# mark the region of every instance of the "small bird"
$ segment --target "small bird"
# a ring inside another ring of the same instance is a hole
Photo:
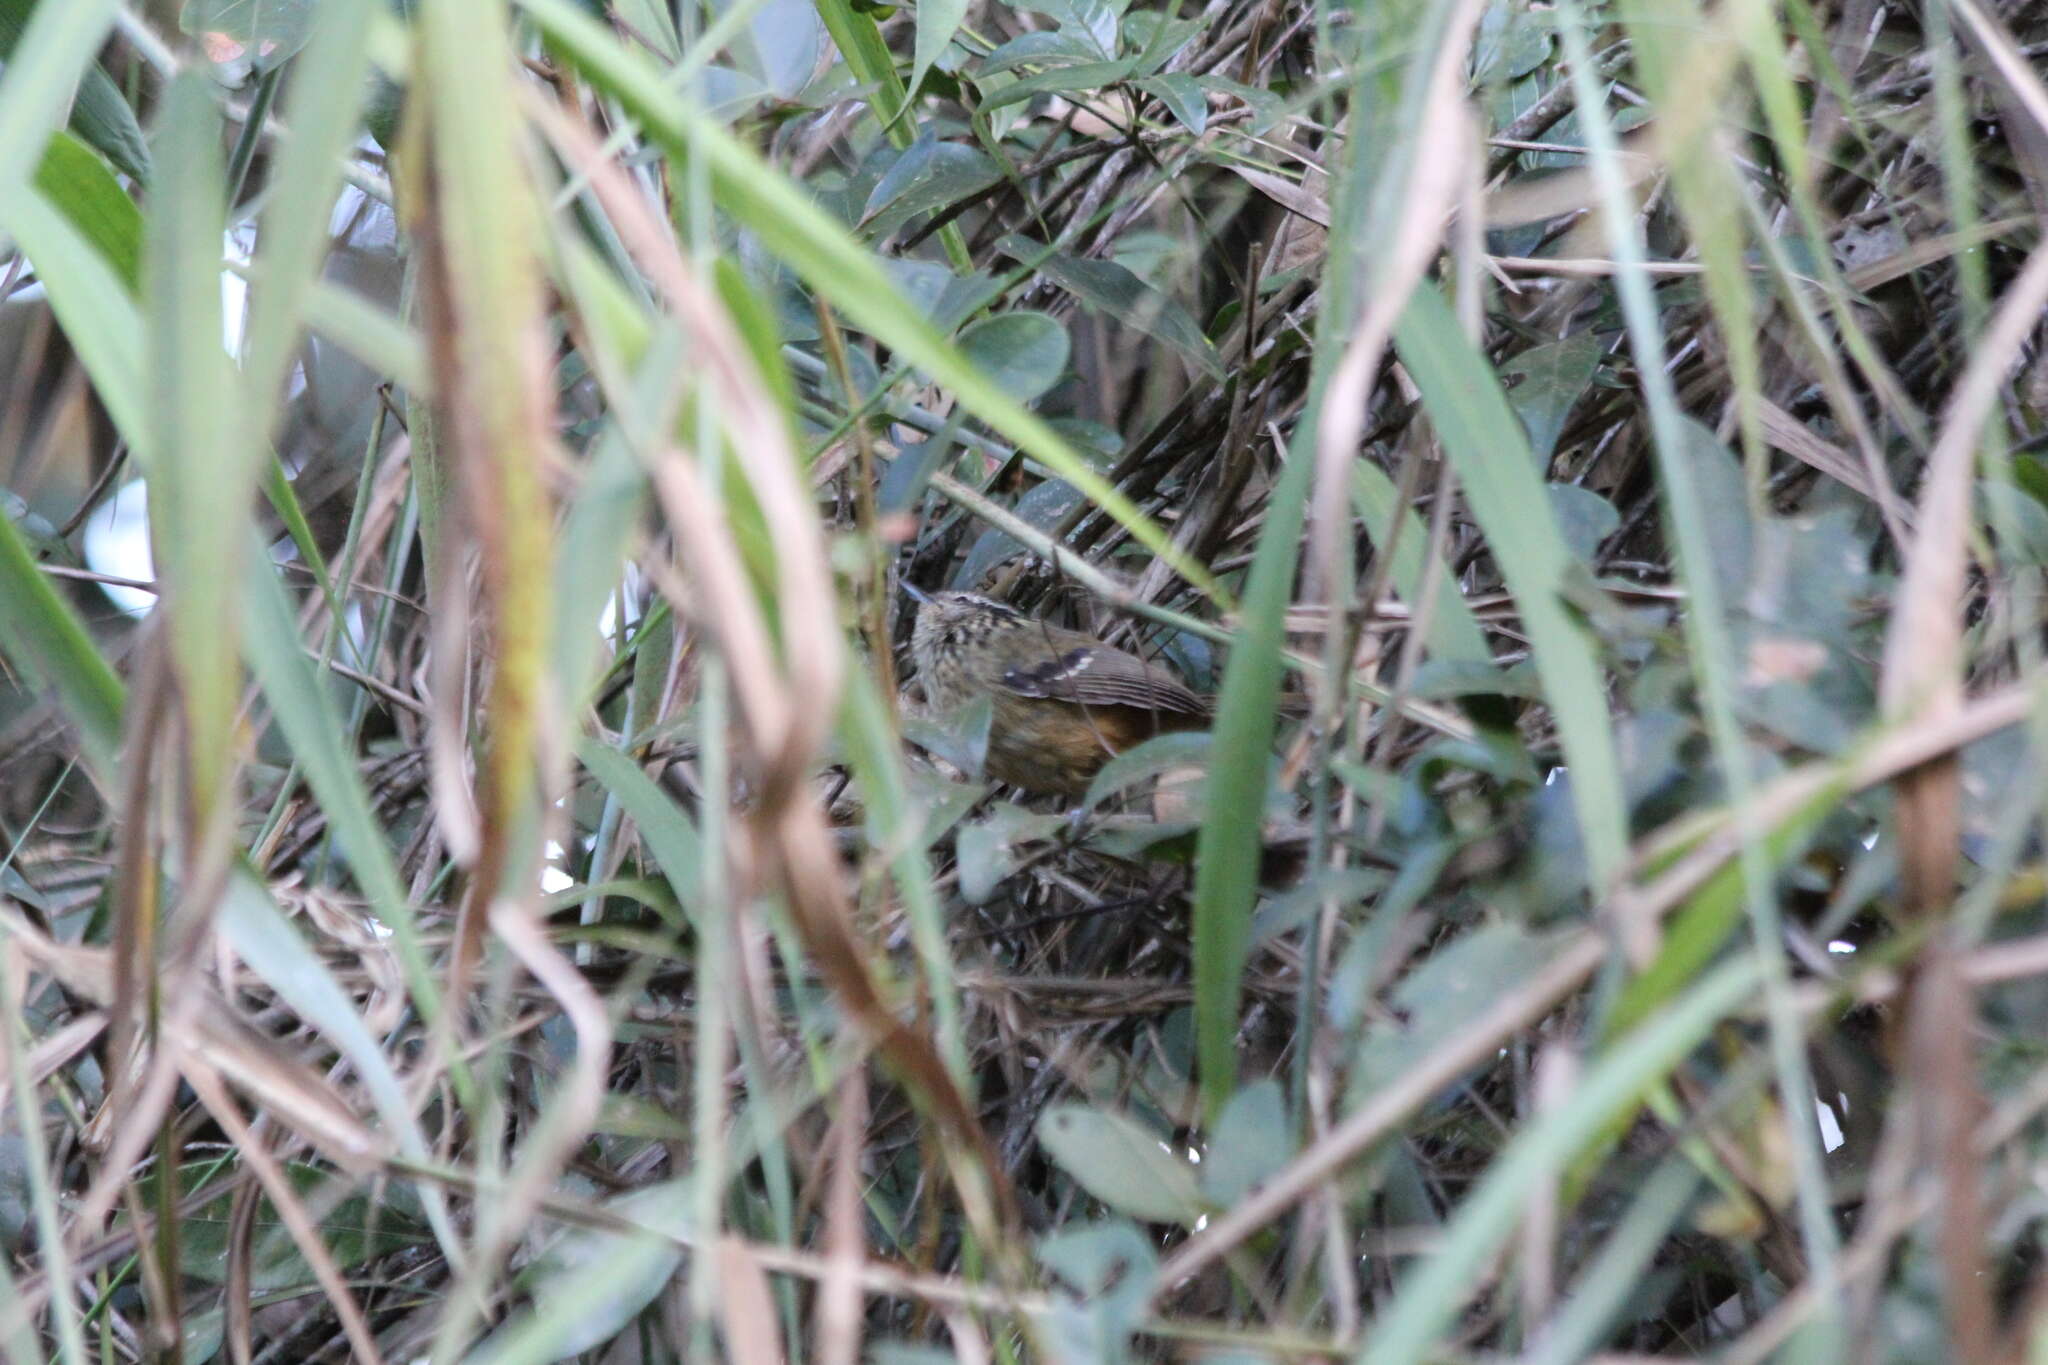
[[[989,778],[1040,792],[1078,798],[1107,759],[1158,733],[1206,728],[1212,717],[1211,705],[1160,666],[1082,633],[1050,626],[1000,602],[976,594],[951,591],[928,594],[906,585],[906,590],[920,605],[911,637],[914,661],[928,701],[937,712],[953,711],[986,695],[992,703],[985,766]]]

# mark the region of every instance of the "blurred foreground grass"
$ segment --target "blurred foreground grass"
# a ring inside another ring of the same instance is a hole
[[[7,1020],[0,1157],[0,1347],[10,1360],[1448,1360],[2007,1361],[2042,1353],[2048,931],[2042,867],[2042,564],[2048,561],[2047,17],[2025,3],[1279,3],[438,0],[152,4],[0,0],[0,661],[0,1016]],[[900,582],[979,590],[1147,655],[1219,698],[1213,734],[1163,738],[1109,765],[1078,813],[978,780],[987,714],[932,715],[906,670]]]

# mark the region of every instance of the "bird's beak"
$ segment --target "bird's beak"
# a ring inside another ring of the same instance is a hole
[[[921,604],[930,604],[934,601],[933,597],[929,594],[906,581],[902,581],[900,585],[904,592],[915,601]]]

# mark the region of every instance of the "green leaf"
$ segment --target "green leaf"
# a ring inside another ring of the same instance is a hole
[[[1091,39],[1074,30],[1061,29],[1024,33],[1002,44],[975,66],[978,76],[999,74],[1027,65],[1052,66],[1071,66],[1100,61],[1104,55]]]
[[[1158,1136],[1129,1118],[1075,1103],[1050,1106],[1041,1116],[1034,1132],[1052,1160],[1089,1194],[1111,1208],[1144,1221],[1191,1225],[1208,1211],[1188,1162],[1170,1152]]]
[[[285,120],[291,134],[272,163],[274,179],[261,222],[242,356],[245,396],[239,410],[246,429],[242,448],[259,455],[266,449],[294,359],[313,285],[328,248],[330,211],[340,186],[343,161],[357,134],[361,104],[368,86],[370,10],[362,5],[330,4],[323,8],[306,62],[294,72],[286,100]]]
[[[1581,560],[1591,561],[1602,542],[1620,528],[1620,514],[1607,499],[1587,489],[1573,484],[1551,483],[1545,487],[1559,534],[1572,553]]]
[[[1415,290],[1396,329],[1397,347],[1415,382],[1520,612],[1572,777],[1571,788],[1596,890],[1612,886],[1626,859],[1627,833],[1620,766],[1607,710],[1605,678],[1593,638],[1566,604],[1567,570],[1577,565],[1548,510],[1549,503],[1525,437],[1484,356],[1465,338],[1439,288],[1426,281]]]
[[[1129,76],[1136,65],[1134,58],[1116,61],[1102,61],[1060,66],[1022,77],[990,93],[980,102],[979,111],[985,114],[1042,94],[1071,94],[1094,91],[1116,84]]]
[[[2048,461],[2036,454],[2016,454],[2012,460],[2011,468],[2014,482],[2033,499],[2044,507],[2048,509]]]
[[[241,682],[237,649],[239,569],[245,539],[222,526],[223,510],[245,507],[253,490],[256,448],[237,426],[236,376],[224,350],[220,261],[225,193],[218,115],[206,79],[189,68],[168,89],[160,133],[161,175],[152,196],[144,274],[153,439],[139,451],[150,485],[151,532],[166,593],[168,638],[197,771],[194,782],[211,799],[214,780],[226,781]]]
[[[1458,1208],[1434,1254],[1400,1279],[1393,1303],[1379,1315],[1358,1359],[1362,1365],[1417,1365],[1433,1357],[1435,1344],[1465,1303],[1486,1262],[1521,1221],[1525,1208],[1538,1191],[1551,1187],[1582,1147],[1599,1140],[1607,1127],[1675,1066],[1717,1023],[1755,997],[1761,974],[1753,957],[1745,956],[1710,973],[1670,1006],[1613,1047],[1589,1069],[1562,1105],[1524,1128]]]
[[[1100,57],[1113,57],[1117,52],[1120,18],[1129,0],[1028,0],[1017,7],[1048,15],[1059,23],[1063,32],[1071,32],[1078,40],[1087,42]]]
[[[982,905],[1019,864],[1019,845],[1042,839],[1058,831],[1067,822],[1062,815],[1032,812],[1009,803],[997,803],[985,819],[960,826],[956,835],[958,877],[962,898],[970,905]]]
[[[1420,601],[1428,543],[1428,530],[1413,508],[1400,503],[1395,482],[1376,463],[1362,459],[1353,465],[1352,500],[1375,546],[1384,545],[1394,536],[1397,517],[1401,524],[1394,551],[1393,584],[1403,600],[1411,603]],[[1492,654],[1480,625],[1461,593],[1440,590],[1449,585],[1449,569],[1441,563],[1431,566],[1442,578],[1427,636],[1430,651],[1436,662],[1459,661],[1492,667]]]
[[[966,14],[968,0],[919,0],[915,13],[916,26],[912,75],[908,85],[913,93],[920,87],[927,72],[952,40]]]
[[[2007,561],[2038,566],[2048,565],[2048,509],[2032,499],[2022,501],[2014,499],[2009,509],[2010,531],[2000,548]],[[1988,480],[1979,480],[1975,487],[1975,503],[1980,521],[1988,521],[2000,494],[1999,484]]]
[[[1264,903],[1253,922],[1252,943],[1262,944],[1279,935],[1301,927],[1318,918],[1325,900],[1341,906],[1359,906],[1386,888],[1392,877],[1386,870],[1377,868],[1348,868],[1340,870],[1324,867],[1309,871],[1304,880]]]
[[[1216,1206],[1228,1208],[1290,1161],[1297,1145],[1288,1121],[1285,1097],[1278,1081],[1268,1076],[1234,1093],[1219,1119],[1206,1147],[1200,1171],[1203,1194]]]
[[[1745,875],[1740,861],[1731,860],[1718,869],[1687,901],[1671,921],[1655,959],[1629,983],[1615,1001],[1601,1029],[1602,1038],[1614,1038],[1629,1030],[1674,999],[1686,983],[1694,980],[1734,934],[1744,918]],[[1777,826],[1761,834],[1758,840],[1767,867],[1775,869],[1786,864],[1825,818],[1838,807],[1845,793],[1843,785],[1827,784]]]
[[[68,127],[79,139],[105,156],[113,165],[140,184],[147,184],[150,174],[150,153],[134,113],[117,85],[96,62],[83,72],[71,109]],[[11,59],[16,45],[36,8],[37,0],[0,0],[0,63]]]
[[[714,281],[720,298],[747,347],[759,375],[781,412],[794,411],[797,405],[796,387],[786,360],[773,310],[755,289],[743,270],[732,257],[720,256],[714,265]],[[860,355],[866,360],[865,352],[853,351]]]
[[[1702,1178],[1687,1155],[1676,1154],[1665,1159],[1636,1195],[1627,1212],[1564,1297],[1555,1317],[1546,1323],[1541,1336],[1522,1359],[1521,1365],[1569,1365],[1595,1355],[1616,1324],[1626,1321],[1632,1305],[1639,1305],[1650,1282],[1645,1273],[1676,1227]],[[1786,1352],[1786,1359],[1799,1358],[1796,1349]]]
[[[1138,69],[1148,74],[1156,74],[1209,25],[1205,18],[1174,18],[1161,10],[1141,10],[1124,15],[1122,32],[1125,48],[1136,48],[1138,53]]]
[[[35,186],[100,253],[131,291],[140,285],[143,228],[141,212],[116,180],[106,163],[79,139],[62,130],[53,135],[35,175]]]
[[[439,1017],[439,999],[397,862],[361,777],[348,741],[349,730],[314,665],[302,651],[292,603],[277,575],[265,568],[245,574],[241,592],[242,648],[251,670],[270,705],[272,717],[299,766],[347,860],[353,878],[379,919],[390,927],[419,1011],[428,1019]]]
[[[1712,585],[1724,602],[1739,602],[1748,586],[1751,570],[1760,553],[1758,527],[1754,524],[1739,462],[1711,431],[1696,423],[1685,422],[1681,429],[1686,469],[1698,490],[1697,503]]]
[[[892,259],[884,262],[890,277],[912,305],[942,331],[950,332],[996,299],[1003,292],[1000,283],[986,274],[974,272],[962,276],[935,262],[906,259]]]
[[[729,126],[751,113],[764,102],[774,97],[773,89],[753,74],[718,65],[710,65],[698,72],[693,83],[693,94],[702,101],[707,115],[722,126]]]
[[[1197,841],[1195,893],[1192,910],[1195,1007],[1199,1064],[1206,1113],[1215,1118],[1234,1086],[1241,981],[1250,941],[1252,904],[1261,871],[1261,824],[1282,667],[1281,650],[1304,526],[1306,497],[1313,468],[1311,423],[1298,429],[1269,503],[1246,590],[1238,639],[1229,659],[1217,701],[1211,772],[1203,790],[1204,818]]]
[[[390,1058],[328,966],[283,914],[253,871],[243,863],[230,876],[218,910],[221,935],[240,958],[299,1018],[319,1031],[353,1067],[389,1132],[409,1158],[425,1162],[429,1149]],[[430,1216],[442,1206],[430,1181],[418,1186],[427,1198]]]
[[[45,153],[50,137],[64,124],[80,82],[80,73],[89,67],[116,10],[116,0],[70,0],[66,3],[33,4],[26,16],[21,9],[24,0],[10,0],[6,12],[13,18],[19,38],[8,50],[4,75],[0,75],[0,210],[19,195]]]
[[[682,396],[671,379],[686,353],[679,328],[667,324],[656,331],[637,360],[626,400],[614,399],[614,411],[585,460],[576,494],[565,515],[556,553],[555,596],[558,605],[552,663],[557,685],[565,696],[581,699],[601,680],[599,632],[594,625],[620,581],[622,565],[648,501],[648,476],[634,449],[634,437],[673,429]],[[608,334],[593,344],[625,350],[620,338]]]
[[[531,1269],[530,1306],[502,1323],[466,1357],[474,1365],[545,1365],[600,1348],[624,1331],[674,1279],[691,1236],[695,1181],[687,1177],[633,1191],[600,1205],[605,1217],[626,1223],[626,1228],[572,1228],[544,1250]]]
[[[1142,1320],[1156,1276],[1157,1253],[1144,1231],[1120,1218],[1064,1227],[1041,1238],[1035,1251],[1056,1289],[1054,1311],[1039,1323],[1051,1359],[1112,1365],[1130,1359],[1130,1337]]]
[[[885,515],[906,511],[922,496],[932,477],[954,450],[950,430],[943,430],[925,440],[903,443],[880,480],[876,492],[877,507]]]
[[[281,1165],[286,1182],[308,1206],[322,1210],[321,1231],[336,1264],[347,1268],[393,1252],[437,1253],[420,1222],[422,1207],[405,1184],[383,1184],[373,1196],[349,1193],[353,1179],[313,1162],[295,1160]],[[229,1276],[231,1185],[219,1179],[223,1164],[209,1152],[177,1165],[173,1180],[183,1197],[180,1237],[181,1272],[213,1285],[224,1284]],[[253,1287],[267,1291],[310,1283],[311,1270],[300,1247],[275,1215],[266,1209],[256,1220],[249,1258]],[[156,1170],[152,1169],[137,1181],[153,1198],[157,1188]],[[184,1344],[192,1360],[206,1360],[190,1338]],[[189,1324],[206,1315],[193,1313],[184,1320]]]
[[[1368,1031],[1350,1074],[1352,1108],[1367,1101],[1370,1096],[1494,1004],[1512,983],[1538,971],[1548,956],[1548,943],[1514,922],[1487,923],[1434,950],[1391,992],[1389,1017]]]
[[[135,295],[105,255],[35,186],[11,198],[0,193],[0,225],[34,266],[58,321],[121,434],[137,452],[149,449],[153,438],[150,401],[146,398],[141,315]]]
[[[863,209],[862,223],[883,236],[917,214],[935,211],[973,195],[1002,179],[1001,171],[989,156],[975,148],[955,143],[937,141],[928,127],[911,147],[904,151],[876,184]]]
[[[649,136],[680,164],[701,157],[720,205],[845,314],[850,321],[956,394],[962,404],[1053,472],[1075,484],[1095,504],[1204,592],[1219,599],[1225,596],[1213,576],[1178,550],[1163,530],[1076,455],[1044,422],[984,378],[928,321],[909,309],[875,258],[801,191],[740,141],[690,107],[641,54],[627,50],[605,28],[566,0],[522,0],[523,8],[556,51],[641,120]],[[842,0],[818,0],[829,27],[839,18],[853,18]]]
[[[743,7],[750,12],[747,33],[753,68],[748,74],[757,74],[765,90],[783,100],[795,101],[811,79],[825,50],[825,31],[817,11],[808,0],[767,0]]]
[[[618,799],[621,806],[640,828],[641,835],[678,901],[688,912],[694,913],[701,905],[703,847],[701,837],[690,815],[629,757],[586,735],[575,740],[574,754],[592,776]]]
[[[1224,94],[1244,102],[1253,115],[1249,122],[1241,125],[1246,134],[1256,136],[1263,133],[1288,112],[1289,105],[1285,98],[1263,87],[1246,85],[1221,76],[1203,75],[1195,78],[1205,92]]]
[[[1554,36],[1536,17],[1522,10],[1490,9],[1480,27],[1480,36],[1474,46],[1473,67],[1477,78],[1483,82],[1512,81],[1530,73],[1549,58]]]
[[[952,712],[931,716],[905,716],[904,737],[950,764],[971,779],[979,779],[985,765],[991,714],[990,700],[984,696]]]
[[[957,339],[962,353],[1007,393],[1021,402],[1031,402],[1052,388],[1064,374],[1071,350],[1066,329],[1044,312],[1017,311],[998,314],[969,325]]]
[[[1212,746],[1212,738],[1206,731],[1159,734],[1116,755],[1103,765],[1092,781],[1082,803],[1084,807],[1094,807],[1110,795],[1171,770],[1205,761]]]
[[[1606,346],[1589,331],[1525,351],[1500,367],[1503,380],[1521,379],[1509,389],[1509,401],[1528,432],[1531,453],[1540,468],[1546,467],[1569,413],[1588,388]]]
[[[1016,233],[999,240],[998,248],[1020,262],[1033,266],[1099,313],[1115,321],[1133,326],[1176,347],[1214,378],[1221,379],[1225,371],[1211,343],[1180,303],[1154,288],[1125,267],[1114,262],[1085,259],[1058,252],[1048,253],[1043,246]]]
[[[384,375],[415,397],[426,397],[433,392],[425,344],[419,333],[383,306],[334,281],[316,278],[309,282],[305,303],[306,322],[312,329],[372,369]]]
[[[148,186],[152,175],[152,160],[147,141],[131,107],[114,81],[96,64],[85,72],[70,118],[69,129],[139,185]]]
[[[618,17],[633,33],[649,42],[656,54],[671,62],[679,60],[683,55],[680,40],[669,4],[664,0],[612,0],[612,6]]]
[[[1034,486],[1019,497],[1012,510],[1018,518],[1034,528],[1048,533],[1082,502],[1080,492],[1063,480],[1048,480]],[[950,584],[957,590],[973,591],[988,573],[1011,556],[1025,551],[1022,543],[1003,531],[992,527],[983,531],[970,548]]]
[[[121,738],[124,689],[120,679],[95,646],[82,621],[44,575],[14,521],[0,515],[0,649],[10,666],[40,687],[54,691],[67,716],[77,728],[102,780],[113,779]]]
[[[1143,78],[1134,83],[1138,88],[1158,98],[1167,109],[1189,132],[1198,136],[1205,131],[1208,112],[1207,95],[1194,77],[1179,72]]]
[[[855,671],[847,683],[838,730],[864,805],[867,831],[874,847],[894,850],[889,865],[903,902],[931,1010],[931,1025],[943,1057],[964,1090],[970,1083],[971,1068],[944,912],[933,886],[925,849],[981,797],[981,789],[937,782],[931,773],[917,774],[942,791],[937,799],[926,802],[911,799],[913,773],[908,769],[891,720],[891,709],[865,671]]]

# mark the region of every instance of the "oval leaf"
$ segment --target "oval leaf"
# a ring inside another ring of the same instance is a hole
[[[916,214],[940,209],[991,185],[1002,177],[992,158],[975,148],[935,140],[928,129],[894,163],[875,186],[863,210],[862,222],[884,233]],[[886,213],[885,223],[876,222]]]
[[[998,248],[1017,260],[1031,264],[1091,308],[1175,346],[1216,379],[1225,373],[1212,344],[1179,302],[1151,286],[1126,267],[1111,261],[1089,260],[1057,252],[1048,253],[1041,245],[1014,233],[1000,240]]]
[[[959,348],[995,383],[1021,402],[1030,402],[1046,393],[1064,374],[1071,350],[1067,333],[1059,323],[1044,313],[1020,311],[999,314],[970,325],[958,337]]]
[[[683,1179],[652,1186],[611,1201],[606,1211],[633,1225],[631,1231],[608,1228],[572,1229],[549,1247],[536,1262],[532,1295],[534,1307],[505,1321],[480,1344],[471,1360],[503,1365],[516,1361],[553,1361],[594,1349],[624,1330],[672,1280],[685,1255],[681,1242],[691,1234],[692,1181]],[[575,1303],[576,1312],[546,1311],[549,1304]]]
[[[1590,561],[1603,541],[1620,527],[1620,514],[1607,499],[1592,491],[1573,484],[1551,483],[1547,488],[1560,536],[1579,559]]]
[[[1295,1138],[1287,1120],[1285,1097],[1277,1080],[1266,1077],[1234,1093],[1218,1121],[1201,1166],[1201,1183],[1204,1194],[1219,1207],[1229,1207],[1287,1163],[1295,1149]]]
[[[1540,467],[1546,467],[1569,413],[1591,384],[1604,345],[1594,334],[1587,332],[1525,351],[1501,368],[1503,378],[1517,381],[1509,391],[1509,402],[1529,433],[1531,450]]]
[[[1206,93],[1192,76],[1180,72],[1146,78],[1135,82],[1139,88],[1159,99],[1176,119],[1193,134],[1200,135],[1205,129],[1208,109]]]
[[[969,904],[982,905],[1018,864],[1020,845],[1050,836],[1067,822],[1061,815],[1035,813],[1009,803],[997,803],[987,819],[961,826],[956,837],[958,877],[961,895]]]
[[[1083,801],[1084,806],[1093,807],[1108,796],[1143,781],[1174,769],[1201,763],[1207,758],[1213,738],[1207,731],[1190,731],[1157,735],[1110,759],[1097,773]]]
[[[1391,991],[1391,1019],[1371,1030],[1359,1050],[1350,1080],[1353,1103],[1359,1103],[1496,1002],[1507,987],[1535,973],[1551,953],[1552,943],[1509,921],[1484,925],[1438,949]]]
[[[1172,1154],[1157,1136],[1132,1120],[1076,1104],[1051,1106],[1039,1119],[1036,1130],[1039,1141],[1053,1161],[1091,1195],[1115,1210],[1146,1221],[1191,1224],[1208,1212],[1189,1164]]]

